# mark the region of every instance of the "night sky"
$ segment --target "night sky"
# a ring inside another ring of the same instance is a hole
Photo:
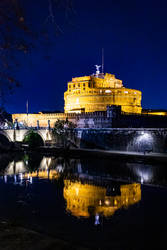
[[[62,11],[58,14],[58,23],[61,28],[63,33],[53,39],[53,45],[45,47],[39,43],[37,47],[32,50],[31,53],[20,57],[21,65],[15,74],[23,86],[15,90],[14,94],[7,99],[6,107],[8,112],[13,113],[21,113],[26,112],[26,100],[29,99],[29,113],[38,112],[42,110],[64,110],[64,92],[67,87],[67,82],[71,81],[72,77],[89,75],[95,72],[94,64],[101,64],[101,51],[104,47],[104,56],[105,60],[104,71],[113,74],[123,81],[124,86],[142,91],[142,108],[167,109],[167,100],[166,96],[167,90],[167,63],[167,1],[139,0],[127,1],[129,0],[88,0],[80,1],[75,0],[74,3],[75,14],[71,17],[71,22],[67,22]],[[33,15],[40,15],[39,10],[44,13],[45,9],[42,4],[41,7],[35,6],[27,11]],[[43,2],[38,0],[37,2]]]

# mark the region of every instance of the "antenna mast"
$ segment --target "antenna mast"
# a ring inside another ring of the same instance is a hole
[[[104,48],[102,48],[102,75],[104,72]]]

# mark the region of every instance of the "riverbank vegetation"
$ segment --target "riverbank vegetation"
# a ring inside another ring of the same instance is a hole
[[[71,122],[67,119],[65,120],[57,120],[54,126],[52,133],[55,140],[55,144],[59,145],[64,148],[68,149],[72,145],[76,147],[74,142],[72,141],[72,137],[76,136],[74,135],[76,126],[75,124]]]
[[[31,150],[32,149],[33,149],[44,145],[43,141],[39,134],[35,133],[32,129],[32,131],[30,131],[28,135],[26,135],[23,141],[23,143],[27,144]]]

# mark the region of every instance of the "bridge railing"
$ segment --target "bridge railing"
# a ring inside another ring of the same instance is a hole
[[[29,130],[42,130],[47,129],[51,129],[53,128],[43,127],[23,127],[17,126],[19,127],[11,126],[13,127],[9,126],[8,127],[6,126],[2,127],[4,126],[0,126],[0,130],[11,130],[15,129],[24,130],[24,129]]]

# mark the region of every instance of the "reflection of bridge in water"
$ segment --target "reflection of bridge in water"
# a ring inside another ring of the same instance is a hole
[[[85,162],[81,159],[65,159],[61,157],[44,157],[39,159],[37,164],[35,160],[35,169],[31,165],[31,159],[25,155],[23,160],[14,160],[10,162],[4,172],[3,180],[7,183],[8,181],[11,183],[23,185],[30,185],[39,180],[32,181],[35,179],[56,180],[63,176],[64,179],[64,190],[63,192],[66,203],[66,210],[71,214],[78,217],[87,217],[98,214],[98,215],[111,216],[119,209],[133,205],[139,202],[141,198],[141,184],[136,182],[147,183],[154,177],[154,168],[148,165],[128,163],[121,169],[121,166],[117,167],[111,166],[111,162],[109,162],[110,168],[105,169],[106,163],[102,165],[99,159],[94,164],[90,161]],[[130,172],[132,177],[133,178],[128,179]],[[119,178],[118,173],[121,173]],[[101,166],[97,169],[98,165]],[[124,172],[121,170],[124,169]]]
[[[22,184],[23,180],[23,178],[30,179],[35,178],[52,179],[56,179],[59,177],[59,173],[64,169],[62,167],[57,160],[53,158],[55,157],[43,157],[39,165],[36,170],[33,170],[33,168],[30,172],[29,166],[30,162],[29,162],[28,158],[25,157],[25,160],[15,161],[10,162],[6,168],[3,174],[5,179],[5,182],[7,182],[8,178],[14,176],[14,182],[16,182]],[[55,169],[51,167],[53,167],[53,162],[56,164]]]
[[[139,202],[141,199],[141,186],[139,183],[125,184],[120,184],[120,182],[114,181],[110,179],[100,176],[99,177],[87,174],[82,174],[82,168],[78,159],[77,162],[77,172],[75,168],[75,173],[70,174],[68,178],[64,179],[64,198],[67,202],[66,209],[69,212],[73,215],[79,217],[88,217],[91,215],[103,215],[107,217],[113,215],[115,211],[121,208],[126,208],[129,206]],[[59,179],[64,169],[63,163],[62,166],[59,161],[55,162],[55,159],[51,157],[44,157],[41,161],[38,169],[33,171],[29,171],[28,166],[28,162],[26,161],[11,162],[8,166],[5,172],[4,179],[5,183],[7,183],[9,179],[13,178],[13,183],[21,185],[29,185],[33,184],[33,178],[52,180]],[[53,160],[56,164],[53,169]]]
[[[88,162],[78,159],[65,159],[61,157],[45,157],[37,156],[40,158],[36,160],[36,156],[23,155],[23,160],[14,160],[6,164],[8,164],[5,169],[1,169],[1,175],[9,176],[21,174],[25,174],[29,173],[29,176],[33,177],[46,178],[50,179],[57,178],[63,171],[65,176],[70,173],[71,177],[76,179],[85,180],[91,181],[92,180],[100,183],[100,179],[107,181],[112,181],[117,180],[115,181],[131,182],[150,183],[155,180],[154,171],[157,175],[157,170],[159,170],[161,170],[159,166],[156,171],[155,166],[154,168],[150,165],[145,165],[137,163],[127,163],[121,166],[121,165],[114,168],[114,162],[113,167],[107,168],[106,162],[105,165],[103,159],[103,166],[102,166],[99,158],[97,163],[96,161],[97,167],[96,165],[92,165],[92,161]],[[109,161],[109,165],[111,164]],[[3,161],[3,159],[0,160]]]

